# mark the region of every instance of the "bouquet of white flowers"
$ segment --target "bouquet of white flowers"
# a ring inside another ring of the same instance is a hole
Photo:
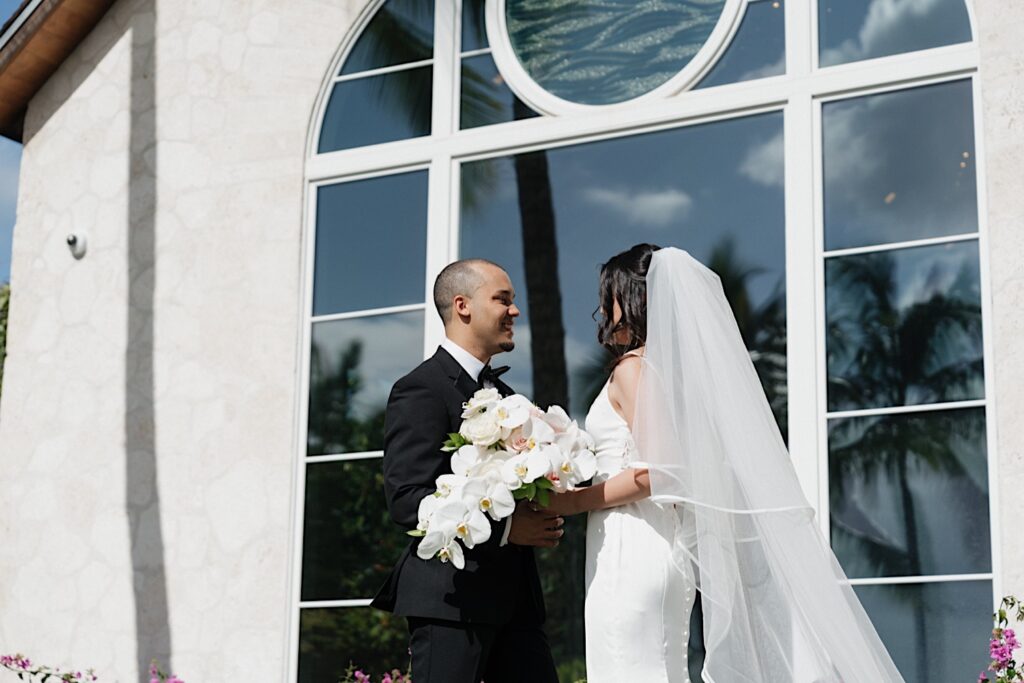
[[[462,570],[465,564],[462,546],[471,548],[490,539],[491,526],[487,516],[498,522],[512,514],[516,500],[525,499],[547,505],[550,490],[563,491],[593,477],[596,471],[593,439],[572,420],[561,407],[551,406],[545,413],[522,395],[517,394],[502,398],[496,388],[480,389],[464,404],[463,421],[459,433],[451,433],[441,449],[451,453],[451,473],[437,477],[435,494],[426,496],[420,503],[418,527],[409,535],[422,536],[416,554],[426,561],[436,556]]]

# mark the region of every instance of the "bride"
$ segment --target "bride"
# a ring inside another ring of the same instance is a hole
[[[585,426],[597,442],[598,472],[593,485],[553,496],[548,509],[560,514],[588,513],[585,616],[588,683],[623,681],[689,681],[687,651],[691,610],[697,590],[702,597],[705,656],[701,677],[707,683],[884,683],[902,680],[813,519],[814,514],[801,491],[784,444],[717,276],[682,250],[641,244],[610,259],[601,269],[599,341],[617,355],[612,374],[590,409]]]

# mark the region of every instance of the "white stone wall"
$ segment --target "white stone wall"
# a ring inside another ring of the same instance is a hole
[[[994,348],[993,357],[986,360],[994,364],[996,421],[988,427],[997,431],[997,461],[1001,565],[994,568],[1000,575],[1002,593],[1024,597],[1024,535],[1022,525],[1020,497],[1024,484],[1024,309],[1024,193],[1021,186],[1024,173],[1024,52],[1021,47],[1024,36],[1024,3],[996,0],[975,0],[977,38],[981,53],[980,78],[981,82],[987,212],[993,328],[989,330]]]
[[[313,105],[331,58],[366,0],[121,0],[34,99],[29,110],[12,265],[13,297],[0,427],[0,650],[22,650],[43,663],[97,668],[105,680],[138,681],[137,663],[156,655],[167,634],[149,634],[136,654],[137,596],[165,583],[174,669],[189,681],[280,680],[285,672],[294,465],[304,154]],[[998,0],[977,0],[984,124],[994,355],[1000,509],[1001,589],[1024,595],[1024,544],[1016,495],[1024,481],[1024,252],[1024,193],[1019,188],[1024,155],[1023,4]],[[143,484],[125,501],[127,472],[147,483],[147,452],[126,453],[126,445],[153,443],[160,503]],[[88,233],[89,252],[80,262],[72,258],[63,239],[76,230]],[[136,515],[143,539],[161,538],[161,548],[129,545],[129,511]],[[130,320],[152,326],[151,373],[146,335],[127,328]],[[146,563],[162,554],[166,576]],[[130,202],[136,239],[129,259]],[[163,615],[141,614],[158,624]]]
[[[312,109],[329,64],[364,0],[120,0],[34,99],[28,113],[12,271],[13,295],[0,436],[0,649],[23,651],[42,663],[96,668],[104,681],[138,681],[137,663],[161,654],[169,638],[158,625],[169,620],[174,669],[189,681],[278,680],[285,674],[294,468],[304,155]],[[76,262],[63,240],[74,230],[88,233],[89,254]],[[129,511],[145,540],[129,550]],[[137,655],[135,649],[137,617],[147,632]],[[165,584],[169,617],[161,615],[160,587]],[[139,481],[125,501],[126,475]],[[166,576],[153,564],[162,554]],[[154,461],[159,499],[152,492]],[[129,214],[134,237],[129,255]]]

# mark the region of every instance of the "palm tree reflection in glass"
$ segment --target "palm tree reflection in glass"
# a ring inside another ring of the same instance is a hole
[[[850,576],[882,577],[988,571],[987,487],[984,410],[978,407],[954,410],[833,419],[829,425],[831,521],[833,546]],[[933,247],[832,258],[826,266],[827,300],[828,400],[831,410],[897,406],[979,398],[983,395],[981,316],[976,245],[969,243]],[[930,538],[929,531],[940,531],[928,516],[928,502],[955,485],[957,495],[942,506],[973,510],[942,540]],[[916,635],[915,657],[920,676],[929,671],[928,605],[916,600],[912,606]],[[890,516],[859,496],[878,494],[888,505]],[[979,566],[949,567],[951,553]],[[893,596],[919,598],[922,591],[893,591]],[[966,552],[943,553],[941,546],[949,544]]]

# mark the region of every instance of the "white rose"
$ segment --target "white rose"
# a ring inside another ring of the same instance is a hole
[[[501,396],[497,389],[493,388],[478,389],[469,400],[463,404],[463,412],[461,416],[464,419],[468,419],[481,413],[490,411],[501,400]]]
[[[494,444],[509,433],[502,428],[494,412],[489,410],[464,420],[460,428],[460,434],[468,441],[478,446],[486,447]]]

